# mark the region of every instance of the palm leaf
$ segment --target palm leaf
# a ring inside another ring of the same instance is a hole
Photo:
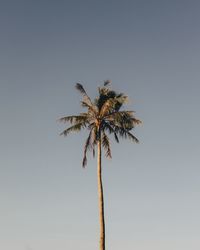
[[[129,131],[129,129],[124,128],[124,124],[123,126],[119,126],[115,124],[112,124],[113,129],[117,135],[118,135],[122,138],[126,139],[128,138],[137,143],[140,141]]]
[[[116,100],[113,98],[109,98],[111,99],[107,99],[103,104],[100,110],[100,116],[103,117],[107,115],[112,112],[113,112],[114,108],[115,110]]]
[[[93,113],[93,117],[94,116],[98,113],[98,110],[96,106],[94,105],[89,101],[89,102],[86,100],[82,101],[81,102],[82,107],[85,107],[89,109],[87,110]]]
[[[132,133],[128,132],[127,133],[128,138],[137,143],[139,143],[139,141]]]
[[[79,132],[82,128],[86,127],[86,124],[84,123],[80,123],[76,124],[64,130],[60,135],[62,135],[66,136],[71,132]]]
[[[87,164],[87,152],[88,150],[91,146],[91,140],[92,130],[91,130],[87,139],[85,143],[84,150],[84,154],[82,164],[82,165],[84,168]]]
[[[142,121],[133,117],[132,118],[133,123],[137,125],[142,124]]]
[[[105,130],[109,132],[110,134],[114,134],[114,137],[117,143],[119,143],[119,140],[117,134],[113,128],[108,122],[104,121],[103,122],[103,130]]]
[[[80,83],[76,83],[76,87],[75,85],[76,88],[81,94],[86,95],[87,95],[87,94],[84,88],[83,87]]]
[[[114,111],[111,113],[106,115],[104,118],[110,121],[113,121],[121,119],[125,117],[129,117],[132,118],[133,116],[134,111]]]
[[[82,114],[74,116],[69,116],[63,117],[58,120],[61,122],[65,122],[63,123],[70,122],[72,125],[72,123],[76,123],[85,122],[87,119],[88,114],[86,113],[82,113]]]
[[[80,83],[76,83],[76,86],[75,86],[78,91],[83,95],[83,102],[88,104],[88,106],[92,107],[93,105],[93,104],[90,98],[83,87]]]
[[[82,165],[84,168],[87,164],[87,154],[88,150],[92,150],[93,152],[93,157],[95,156],[95,152],[96,140],[97,137],[96,132],[96,128],[94,125],[90,127],[90,131],[86,141],[85,143],[84,150],[84,154],[82,164]]]
[[[116,98],[118,94],[114,91],[109,89],[110,88],[102,87],[104,88],[99,88],[99,94],[98,98],[95,99],[95,103],[99,110],[101,110],[101,109],[105,102],[109,99],[114,99]]]
[[[105,133],[104,131],[102,134],[102,139],[101,137],[102,141],[102,145],[104,149],[106,152],[106,157],[112,158],[110,144],[109,139]]]
[[[111,80],[105,80],[104,82],[104,86],[106,86],[110,84],[111,82]]]

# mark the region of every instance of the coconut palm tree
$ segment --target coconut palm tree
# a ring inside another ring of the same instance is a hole
[[[137,125],[142,122],[135,117],[133,111],[129,111],[121,110],[122,106],[126,103],[128,97],[122,93],[118,93],[114,91],[110,88],[110,82],[105,80],[104,86],[99,88],[98,91],[99,92],[97,98],[92,101],[86,92],[83,86],[79,83],[76,84],[76,89],[81,93],[83,98],[81,102],[82,107],[86,108],[86,112],[75,115],[63,117],[58,120],[65,123],[68,122],[72,125],[66,129],[60,134],[66,136],[71,132],[78,132],[83,129],[87,129],[89,133],[85,143],[84,149],[84,153],[83,157],[82,166],[85,167],[87,163],[87,152],[92,151],[94,157],[96,148],[97,150],[97,169],[98,189],[99,209],[100,231],[100,250],[105,250],[105,230],[104,207],[103,189],[102,180],[102,166],[101,162],[102,156],[102,147],[105,151],[105,156],[111,159],[111,151],[110,142],[108,134],[112,134],[116,142],[118,143],[120,138],[130,139],[134,142],[139,143],[138,139],[130,131]]]

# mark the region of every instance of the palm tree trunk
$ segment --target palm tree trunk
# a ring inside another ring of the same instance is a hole
[[[101,161],[101,139],[99,139],[98,142],[98,152],[97,165],[97,169],[98,187],[98,191],[99,207],[99,211],[100,229],[100,250],[105,250],[105,228],[104,211],[104,206],[103,191],[102,178]]]

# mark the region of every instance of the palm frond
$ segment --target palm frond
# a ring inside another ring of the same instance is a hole
[[[117,134],[113,128],[108,122],[104,121],[103,120],[102,127],[102,128],[105,132],[105,130],[109,132],[109,134],[114,134],[115,141],[118,143],[119,143],[119,140]]]
[[[94,106],[90,98],[84,88],[80,83],[76,83],[76,88],[83,96],[83,102],[89,104],[87,105],[91,107]]]
[[[95,156],[95,148],[94,147],[92,152],[93,154],[93,159]]]
[[[139,143],[139,141],[131,132],[127,132],[127,134],[128,138],[132,140],[134,142]]]
[[[91,101],[84,100],[82,101],[81,102],[82,107],[88,108],[88,111],[92,112],[94,117],[98,112],[98,111],[97,107],[90,102]]]
[[[97,143],[96,127],[94,125],[89,128],[90,130],[89,134],[85,143],[84,150],[84,154],[82,164],[82,165],[84,168],[87,164],[87,154],[88,150],[92,150],[93,154],[93,157],[95,157],[95,147]]]
[[[76,86],[76,88],[81,94],[86,95],[87,95],[87,94],[83,86],[81,85],[83,84],[77,83],[76,84],[75,88]]]
[[[122,105],[128,102],[128,96],[123,94],[124,93],[121,93],[117,95],[117,98],[118,102],[122,104]]]
[[[105,133],[104,131],[102,134],[102,139],[101,137],[102,141],[102,145],[106,153],[106,157],[111,158],[112,158],[110,144],[109,139]]]
[[[101,110],[101,109],[104,104],[108,99],[112,99],[116,98],[118,94],[114,91],[109,89],[110,88],[102,87],[104,88],[99,88],[99,94],[98,98],[95,99],[95,103],[99,110]]]
[[[133,117],[134,111],[128,111],[130,110],[126,111],[116,111],[114,110],[113,112],[106,115],[105,116],[104,118],[107,120],[112,121],[124,118],[125,116],[127,117],[131,117],[129,118]]]
[[[115,106],[115,110],[118,111],[119,111],[124,104],[128,102],[128,96],[127,96],[122,93],[118,94],[118,96],[116,97],[117,101]]]
[[[78,123],[66,129],[61,133],[59,134],[62,135],[66,136],[71,132],[79,132],[81,129],[86,127],[86,124],[84,123]]]
[[[88,114],[87,113],[83,113],[79,115],[77,115],[62,117],[59,119],[59,122],[64,122],[62,123],[70,122],[71,124],[74,123],[86,122],[88,118]]]
[[[115,124],[110,125],[114,128],[113,129],[117,135],[118,136],[119,136],[124,139],[128,139],[126,138],[130,139],[135,142],[137,143],[140,141],[128,130],[130,129],[125,128],[124,124],[123,126],[119,126]]]
[[[119,141],[118,137],[116,133],[114,133],[114,137],[117,143],[119,143]]]
[[[124,128],[125,129],[130,130],[134,128],[135,126],[140,124],[141,122],[141,121],[133,116],[134,112],[132,111],[116,111],[106,116],[105,119],[109,122],[116,125]]]
[[[106,86],[110,84],[111,82],[111,80],[105,80],[104,82],[104,86]]]
[[[135,125],[143,124],[142,123],[142,121],[138,119],[137,119],[134,117],[132,117],[132,120]]]
[[[113,112],[114,108],[115,110],[116,100],[113,98],[109,98],[111,99],[107,99],[103,104],[100,110],[100,116],[103,117],[107,115],[112,112]]]
[[[87,152],[91,146],[91,139],[92,131],[90,131],[89,135],[85,143],[84,150],[84,154],[83,158],[82,165],[84,168],[87,164]]]
[[[104,104],[107,100],[113,100],[113,110],[118,111],[119,111],[123,104],[127,102],[128,97],[126,96],[122,93],[118,93],[114,91],[104,87],[99,89],[99,96],[96,100],[96,103],[99,108],[99,110],[101,110]]]

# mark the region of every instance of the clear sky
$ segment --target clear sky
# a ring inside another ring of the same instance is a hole
[[[131,101],[126,108],[135,110],[137,117],[143,120],[143,126],[136,128],[134,133],[140,140],[139,146],[123,140],[120,144],[112,144],[113,160],[103,160],[103,176],[105,195],[106,235],[107,249],[122,250],[178,250],[200,250],[200,198],[200,142],[200,118],[199,114],[200,100],[200,2],[196,0],[123,0],[92,1],[48,0],[0,0],[0,136],[0,250],[91,250],[98,249],[99,233],[96,170],[96,160],[90,158],[86,170],[81,168],[81,163],[85,134],[72,135],[66,139],[58,135],[65,127],[56,121],[61,116],[80,113],[80,96],[74,88],[75,82],[81,82],[91,96],[95,97],[97,87],[101,85],[105,79],[111,79],[113,88],[129,95]]]

